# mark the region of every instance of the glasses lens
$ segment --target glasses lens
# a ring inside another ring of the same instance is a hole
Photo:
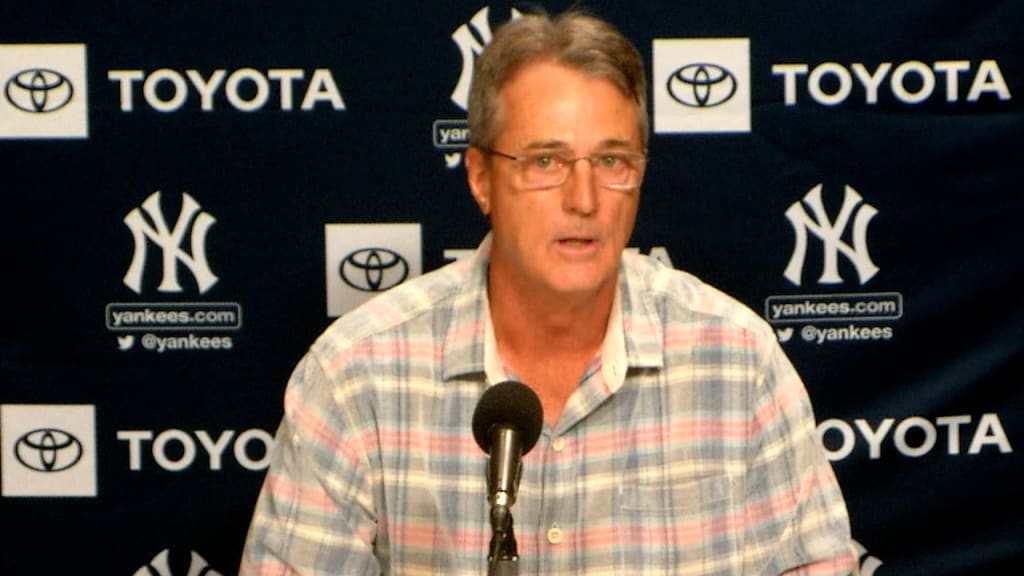
[[[597,183],[601,185],[619,185],[624,184],[629,172],[628,162],[622,155],[614,154],[602,154],[597,157],[594,163],[594,176]]]
[[[597,184],[603,186],[621,188],[636,186],[638,184],[639,176],[642,166],[643,156],[629,153],[604,153],[596,156],[593,162],[594,170],[594,177]]]
[[[531,188],[542,188],[558,186],[566,179],[570,168],[568,163],[565,159],[549,153],[533,153],[522,158],[521,172],[524,186]]]
[[[588,160],[592,167],[592,173],[595,185],[618,189],[626,189],[638,186],[645,159],[644,155],[625,152],[608,152],[575,159],[548,152],[537,152],[516,158],[521,188],[538,189],[557,187],[565,183],[577,160]]]

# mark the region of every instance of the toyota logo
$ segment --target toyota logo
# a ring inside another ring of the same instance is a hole
[[[40,472],[58,472],[69,469],[79,462],[84,452],[81,442],[75,437],[64,431],[52,428],[43,428],[28,432],[17,439],[15,446],[15,455],[18,461],[29,469]]]
[[[72,99],[74,91],[71,81],[64,75],[54,70],[42,68],[34,68],[21,71],[9,78],[4,87],[4,93],[8,102],[15,107],[23,111],[33,113],[47,113],[56,111],[66,106]]]
[[[676,101],[686,106],[701,108],[718,106],[729,100],[737,92],[737,80],[731,72],[720,66],[708,63],[693,63],[682,67],[671,74],[667,83],[667,89],[671,97]]]
[[[409,273],[409,264],[402,256],[395,252],[385,248],[365,248],[351,253],[344,258],[339,267],[339,273],[343,281],[352,288],[367,292],[378,292],[386,290],[399,284],[407,278]]]

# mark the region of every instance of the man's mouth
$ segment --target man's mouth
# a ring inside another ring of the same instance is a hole
[[[581,247],[586,246],[592,243],[593,241],[592,239],[582,238],[566,238],[558,240],[562,245]]]

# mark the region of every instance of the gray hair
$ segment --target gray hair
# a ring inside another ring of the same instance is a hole
[[[552,17],[545,13],[529,14],[505,24],[496,31],[492,40],[476,61],[468,102],[468,122],[470,130],[470,145],[488,149],[497,136],[500,122],[499,90],[525,65],[542,60],[551,60],[579,71],[587,76],[609,80],[638,106],[639,126],[645,147],[649,137],[649,124],[646,100],[646,78],[642,58],[636,47],[611,24],[581,11],[574,10]]]

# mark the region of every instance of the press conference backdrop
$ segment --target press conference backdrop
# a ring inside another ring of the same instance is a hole
[[[463,0],[440,3],[250,2],[7,2],[0,10],[0,140],[3,253],[2,387],[0,391],[1,571],[4,575],[63,574],[192,576],[234,574],[281,410],[286,377],[307,346],[333,319],[376,293],[468,254],[487,232],[465,185],[466,99],[472,64],[494,28],[524,9],[509,3]],[[636,42],[648,65],[653,133],[633,248],[695,274],[743,300],[772,324],[811,392],[822,440],[845,492],[865,575],[1020,574],[1024,563],[1024,271],[1020,220],[1024,212],[1024,4],[1016,1],[716,2],[590,2]]]

